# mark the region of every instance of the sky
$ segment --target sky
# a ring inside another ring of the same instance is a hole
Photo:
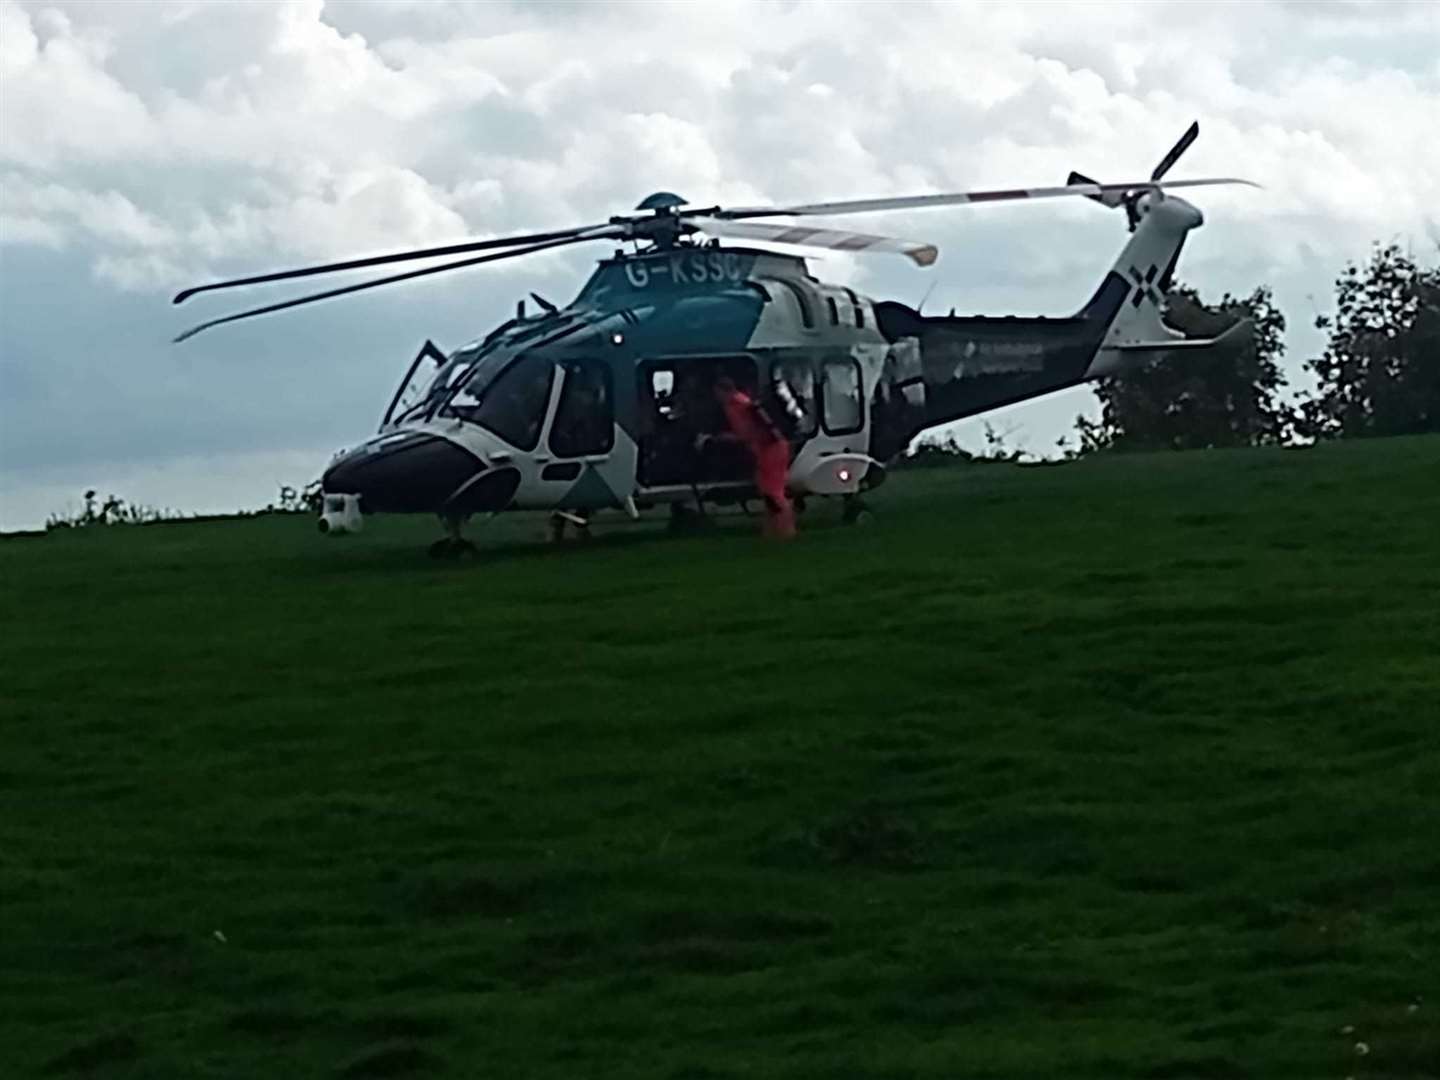
[[[1304,386],[1303,360],[1324,347],[1313,320],[1330,307],[1335,276],[1377,242],[1398,242],[1427,257],[1440,251],[1440,5],[1421,3],[497,3],[432,0],[0,0],[0,529],[34,527],[93,488],[139,503],[197,512],[257,506],[317,476],[334,451],[371,434],[400,376],[426,337],[449,350],[498,324],[531,289],[562,303],[579,291],[603,243],[437,276],[217,329],[177,346],[169,339],[195,321],[287,295],[275,287],[168,302],[179,288],[222,277],[477,237],[600,222],[661,189],[700,205],[790,202],[1063,183],[1071,168],[1107,180],[1142,179],[1193,119],[1202,133],[1170,177],[1245,176],[1264,188],[1208,188],[1192,196],[1208,219],[1187,246],[1178,274],[1210,300],[1270,284],[1290,322],[1285,371]],[[1122,214],[1076,201],[961,207],[842,219],[839,225],[935,242],[941,259],[927,270],[895,257],[818,254],[811,271],[869,294],[962,313],[1069,314],[1093,291],[1127,236]],[[1090,390],[1074,389],[987,418],[1015,446],[1043,456],[1095,405]],[[983,424],[959,425],[962,442],[981,443]]]

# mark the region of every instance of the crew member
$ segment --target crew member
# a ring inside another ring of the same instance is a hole
[[[796,533],[793,507],[785,491],[791,457],[789,443],[760,404],[739,389],[730,377],[721,374],[714,383],[715,396],[723,411],[730,432],[716,437],[740,442],[748,449],[754,461],[755,484],[765,503],[764,535],[777,539],[792,539]]]

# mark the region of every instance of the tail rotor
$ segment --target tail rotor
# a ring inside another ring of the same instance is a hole
[[[1107,191],[1100,194],[1085,195],[1111,209],[1123,206],[1126,211],[1128,226],[1132,233],[1138,225],[1141,217],[1139,206],[1140,198],[1152,193],[1152,189],[1139,189],[1127,191]],[[1197,121],[1192,123],[1172,148],[1165,154],[1152,172],[1150,178],[1152,182],[1159,182],[1169,171],[1183,154],[1198,137],[1199,125]],[[1072,170],[1067,180],[1067,185],[1093,185],[1099,182]]]
[[[1199,131],[1199,123],[1195,120],[1177,142],[1161,160],[1150,176],[1153,181],[1160,181],[1180,157],[1198,137]]]

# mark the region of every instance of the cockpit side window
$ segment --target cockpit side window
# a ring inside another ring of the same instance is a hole
[[[549,439],[550,450],[558,457],[573,457],[608,453],[613,447],[614,433],[612,381],[609,367],[597,359],[565,361],[562,365],[565,376]]]
[[[477,378],[466,383],[444,408],[442,412],[483,426],[518,449],[529,451],[536,449],[548,406],[555,367],[550,360],[536,355],[521,358],[501,371],[494,380],[486,383]]]

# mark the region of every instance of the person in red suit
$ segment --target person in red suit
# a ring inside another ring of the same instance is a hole
[[[786,491],[790,459],[790,445],[777,426],[759,403],[738,388],[730,377],[722,375],[714,383],[715,396],[724,412],[729,432],[716,437],[740,442],[748,449],[754,461],[755,484],[765,503],[764,535],[776,539],[791,539],[796,533],[794,510]]]

